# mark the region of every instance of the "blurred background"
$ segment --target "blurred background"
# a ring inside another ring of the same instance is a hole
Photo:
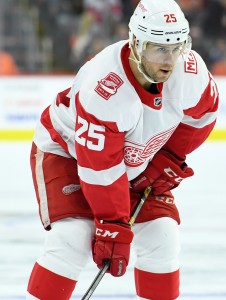
[[[128,38],[128,25],[129,19],[138,1],[134,0],[0,0],[0,300],[21,300],[25,298],[27,282],[35,260],[41,254],[45,233],[39,220],[38,211],[31,175],[29,161],[30,148],[35,126],[43,109],[53,101],[57,93],[69,87],[75,75],[83,64],[106,46],[119,40]],[[187,158],[189,163],[195,170],[195,176],[174,192],[181,215],[182,251],[181,263],[182,267],[182,300],[226,300],[226,193],[225,176],[226,162],[225,158],[226,146],[226,0],[177,0],[189,21],[193,43],[193,49],[200,53],[216,80],[220,95],[220,105],[217,123],[207,142]],[[95,300],[108,299],[116,300],[135,299],[134,293],[132,259],[126,276],[120,281],[106,276],[98,289]],[[97,272],[96,266],[91,262],[82,276],[75,299],[81,299]]]
[[[138,1],[133,0],[14,0],[0,1],[0,74],[62,72],[77,72],[81,65],[106,46],[119,40],[128,38],[128,21]],[[211,72],[215,75],[226,75],[226,0],[177,0],[190,23],[191,33],[193,41],[193,49],[199,52],[204,59]]]

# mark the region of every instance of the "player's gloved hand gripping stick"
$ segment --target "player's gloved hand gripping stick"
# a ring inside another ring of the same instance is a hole
[[[194,172],[192,168],[188,167],[184,160],[179,159],[171,153],[165,150],[161,149],[161,150],[157,152],[147,167],[143,172],[130,182],[132,187],[133,191],[137,192],[141,192],[148,186],[152,186],[152,194],[156,195],[160,195],[167,191],[171,190],[175,188],[186,178],[193,176]]]
[[[106,259],[102,267],[93,281],[89,288],[85,294],[82,298],[82,300],[86,300],[90,299],[91,296],[95,290],[98,285],[105,274],[110,268],[111,264],[111,260],[110,259]],[[128,223],[129,223],[128,226],[132,227],[135,221],[137,216],[148,196],[151,191],[151,187],[150,186],[145,189],[143,194],[140,200],[137,204]],[[114,273],[114,268],[113,271]]]

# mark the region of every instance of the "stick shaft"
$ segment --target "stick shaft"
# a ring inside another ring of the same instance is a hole
[[[89,288],[85,294],[82,298],[81,300],[86,300],[90,299],[91,296],[95,290],[99,283],[102,279],[106,272],[110,266],[110,260],[106,260],[103,266],[98,273],[94,279],[92,283]]]
[[[135,207],[135,208],[129,221],[130,226],[132,226],[134,223],[142,207],[148,196],[151,191],[151,187],[147,187],[144,192],[140,200]]]
[[[106,260],[103,266],[98,273],[94,279],[92,283],[87,291],[81,300],[86,300],[90,299],[90,298],[98,285],[109,268],[110,266],[110,259]],[[143,205],[151,191],[151,187],[147,187],[144,192],[140,200],[135,207],[135,208],[129,221],[129,225],[132,227],[136,219],[136,218],[140,211]]]

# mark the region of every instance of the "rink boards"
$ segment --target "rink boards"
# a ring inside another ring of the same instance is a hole
[[[73,81],[74,75],[30,75],[28,76],[23,75],[19,76],[11,76],[7,77],[1,76],[0,87],[0,141],[30,141],[33,136],[35,126],[40,117],[40,115],[45,107],[49,105],[54,99],[57,93],[71,86]],[[217,123],[214,130],[209,137],[210,140],[226,140],[226,99],[224,95],[226,95],[226,77],[217,77],[216,80],[220,95],[220,106]]]

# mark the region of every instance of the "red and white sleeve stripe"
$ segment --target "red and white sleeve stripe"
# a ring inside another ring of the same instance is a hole
[[[79,93],[76,96],[76,109],[77,113],[76,126],[75,130],[76,134],[75,142],[78,166],[78,172],[80,179],[83,192],[93,211],[95,217],[106,220],[121,220],[127,222],[129,218],[130,206],[129,189],[129,185],[124,162],[124,132],[119,132],[116,122],[105,121],[98,119],[93,115],[87,112],[82,105],[79,98]]]
[[[210,73],[208,85],[202,94],[197,104],[193,107],[184,110],[184,118],[168,141],[163,147],[175,154],[182,159],[186,159],[186,155],[190,153],[200,146],[207,138],[213,129],[216,122],[218,106],[219,102],[219,94],[215,83]]]

